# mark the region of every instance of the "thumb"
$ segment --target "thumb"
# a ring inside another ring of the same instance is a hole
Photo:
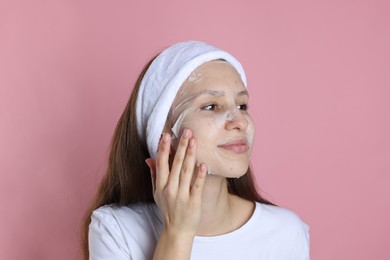
[[[153,193],[155,189],[156,177],[156,164],[155,160],[151,158],[147,158],[145,161],[149,168],[150,169],[152,181],[153,191]]]
[[[156,170],[156,164],[155,160],[151,158],[147,158],[145,161],[151,171],[151,172],[155,172]]]

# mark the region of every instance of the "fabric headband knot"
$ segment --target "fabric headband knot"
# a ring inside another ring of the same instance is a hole
[[[136,103],[136,118],[138,135],[142,141],[146,143],[149,153],[152,158],[156,158],[159,140],[166,122],[169,111],[178,91],[183,83],[197,67],[206,62],[219,59],[222,59],[230,63],[237,71],[240,75],[245,87],[247,86],[246,77],[245,73],[240,63],[233,56],[226,52],[206,43],[198,41],[187,41],[173,45],[162,52],[156,57],[147,70],[141,82]]]

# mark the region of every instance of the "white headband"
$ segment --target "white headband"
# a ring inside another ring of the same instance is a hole
[[[136,104],[136,113],[137,129],[140,139],[146,143],[149,153],[152,158],[156,158],[159,140],[166,122],[169,111],[178,91],[182,84],[198,66],[208,61],[222,59],[230,63],[237,71],[240,75],[245,86],[247,85],[245,73],[240,63],[230,54],[206,43],[197,41],[189,41],[176,44],[166,49],[156,57],[147,70],[142,80],[138,93]]]

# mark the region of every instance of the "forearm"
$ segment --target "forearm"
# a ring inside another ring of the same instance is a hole
[[[160,238],[157,244],[153,260],[185,260],[190,259],[193,241],[194,239],[194,235],[188,234],[184,234],[176,232],[170,232],[164,228],[160,236]]]

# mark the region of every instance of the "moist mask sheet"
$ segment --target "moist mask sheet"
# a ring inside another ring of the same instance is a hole
[[[176,121],[170,123],[171,129],[173,136],[173,142],[174,148],[177,148],[179,138],[185,128],[192,129],[194,136],[197,140],[198,147],[197,151],[203,152],[197,154],[197,161],[206,163],[208,167],[208,174],[219,175],[223,175],[219,168],[214,166],[223,164],[225,159],[223,156],[215,156],[214,150],[218,148],[216,143],[200,143],[197,138],[197,133],[202,131],[204,139],[208,140],[219,134],[224,129],[227,122],[231,122],[235,120],[239,120],[243,117],[248,117],[235,103],[235,100],[230,100],[221,93],[211,90],[205,90],[190,96],[185,97],[177,106],[172,109],[170,118],[174,119]],[[223,105],[211,103],[202,104],[200,100],[203,95],[217,97],[224,100]],[[253,138],[251,134],[247,134],[242,137],[250,148],[253,144]],[[191,82],[199,82],[200,78],[190,76]],[[209,161],[211,157],[213,161],[220,160],[217,163]],[[208,136],[204,136],[206,132]]]

